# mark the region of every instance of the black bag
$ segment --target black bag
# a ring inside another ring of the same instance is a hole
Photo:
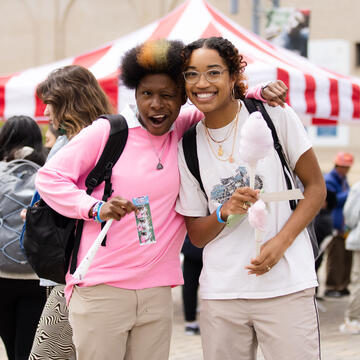
[[[288,190],[293,189],[293,183],[291,180],[291,171],[288,165],[274,125],[262,102],[258,100],[248,98],[243,100],[246,107],[249,113],[260,111],[263,117],[271,131],[274,143],[274,147],[281,161],[284,175]],[[196,123],[183,135],[183,150],[186,164],[189,170],[198,182],[201,189],[207,198],[200,175],[198,155],[197,154],[196,131]],[[313,223],[313,220],[307,227],[312,246],[315,259],[318,258],[319,250]],[[289,203],[291,210],[295,210],[297,204],[296,200],[289,200]],[[303,186],[299,178],[297,176],[294,180],[297,186],[303,191]]]
[[[77,255],[80,243],[84,220],[77,220],[66,217],[58,213],[50,207],[41,199],[38,203],[33,206],[28,208],[26,218],[26,228],[24,236],[23,244],[27,258],[36,273],[39,277],[54,281],[61,284],[65,284],[65,276],[69,267],[70,259],[71,259],[70,273],[72,274],[76,271]],[[105,201],[110,197],[113,191],[112,189],[111,178],[112,169],[120,156],[126,144],[128,133],[128,129],[126,121],[121,115],[103,115],[102,117],[109,120],[111,126],[110,135],[103,152],[99,160],[94,168],[89,174],[86,179],[85,184],[87,188],[86,192],[90,195],[96,186],[105,181],[104,194],[102,200]],[[106,240],[101,244],[105,246]]]
[[[8,162],[0,161],[0,271],[11,274],[29,274],[33,273],[33,268],[29,265],[24,253],[20,247],[19,238],[23,225],[23,221],[20,215],[21,210],[25,208],[30,204],[35,188],[34,182],[36,173],[40,166],[31,161],[18,159]]]

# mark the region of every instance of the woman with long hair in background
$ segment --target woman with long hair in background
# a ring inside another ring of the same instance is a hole
[[[115,112],[109,100],[92,73],[84,67],[76,65],[70,65],[53,71],[37,88],[37,95],[46,105],[44,115],[49,118],[50,126],[60,133],[48,156],[48,160],[53,156],[77,134],[83,129],[88,126],[102,114],[109,114]],[[64,295],[64,286],[45,279],[41,279],[41,284],[51,289],[39,323],[29,359],[34,360],[50,359],[54,360],[75,359],[75,350],[72,340],[72,330],[68,318],[68,311]],[[57,156],[61,157],[61,150]]]

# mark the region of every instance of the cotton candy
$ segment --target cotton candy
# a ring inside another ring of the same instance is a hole
[[[240,144],[239,148],[240,154],[241,159],[245,162],[251,167],[255,167],[258,160],[262,159],[267,156],[268,153],[273,146],[273,141],[271,131],[267,125],[260,112],[257,111],[250,114],[243,126],[240,133]]]
[[[248,220],[251,226],[256,229],[261,231],[265,231],[267,222],[267,213],[266,206],[263,200],[260,199],[257,201],[249,208],[248,213]]]

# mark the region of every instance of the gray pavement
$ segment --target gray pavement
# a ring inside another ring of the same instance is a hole
[[[360,360],[360,335],[345,335],[340,333],[338,329],[343,320],[344,310],[347,304],[348,297],[344,297],[339,299],[334,299],[324,298],[324,300],[318,302],[319,307],[321,334],[322,360]],[[185,335],[182,312],[181,293],[181,287],[173,288],[173,296],[175,308],[175,319],[169,360],[202,360],[202,356],[200,336],[193,336]],[[0,340],[0,360],[7,360],[3,345]],[[323,278],[323,269],[320,269],[320,278]],[[262,360],[264,359],[260,353],[257,360]],[[320,286],[320,295],[323,290],[323,286]]]
[[[318,301],[319,307],[321,334],[322,360],[360,360],[360,335],[345,335],[340,333],[338,329],[343,320],[344,310],[347,304],[348,297],[344,297],[339,299],[332,299],[326,298],[322,301]],[[182,316],[180,293],[180,289],[174,289],[175,315],[175,321],[170,356],[170,360],[202,360],[200,336],[189,336],[184,334],[184,328]],[[264,359],[260,352],[258,356],[258,360]]]

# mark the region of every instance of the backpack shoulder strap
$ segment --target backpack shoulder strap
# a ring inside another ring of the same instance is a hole
[[[201,189],[207,198],[202,181],[200,174],[197,148],[196,135],[197,137],[196,128],[196,123],[187,130],[183,136],[183,149],[185,161],[189,170],[198,182]]]
[[[87,188],[87,193],[90,195],[93,191],[95,187],[105,181],[105,186],[102,200],[105,201],[110,197],[113,191],[112,188],[111,179],[112,169],[121,155],[126,145],[128,134],[128,128],[126,120],[122,115],[102,115],[99,117],[108,119],[111,127],[109,137],[102,153],[97,163],[86,179],[85,184]],[[76,271],[77,258],[83,227],[84,220],[79,220],[77,225],[71,261],[70,272],[72,274]],[[106,243],[106,236],[102,243],[104,247]],[[103,228],[105,223],[101,223]]]
[[[125,118],[121,115],[101,115],[100,117],[109,120],[111,128],[109,137],[105,146],[102,154],[94,168],[89,174],[86,179],[85,184],[87,188],[87,193],[91,194],[95,187],[102,183],[111,173],[112,168],[119,158],[125,147],[128,135],[128,127]],[[112,194],[103,194],[108,196],[105,200]]]
[[[266,110],[262,101],[250,98],[243,100],[245,105],[250,114],[255,111],[260,111],[263,117],[271,131],[274,143],[274,147],[279,157],[282,164],[284,174],[288,190],[292,189],[292,184],[289,175],[291,172],[284,155],[282,146],[280,143],[275,127],[271,118]],[[296,207],[296,200],[289,200],[290,206],[293,211]],[[288,173],[284,170],[287,169]]]

